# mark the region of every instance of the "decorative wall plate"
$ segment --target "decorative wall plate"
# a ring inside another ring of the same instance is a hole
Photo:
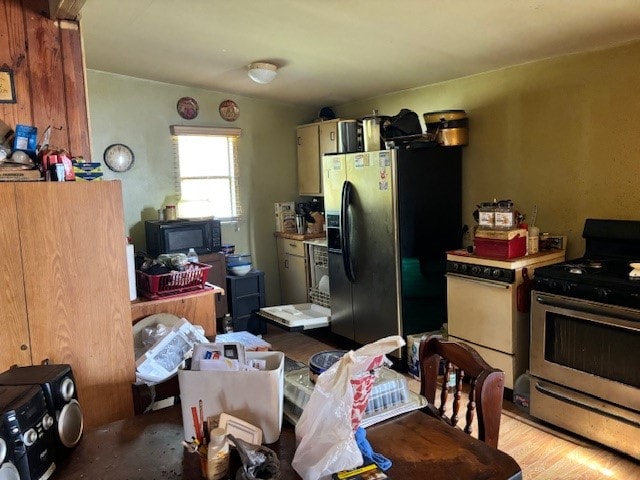
[[[112,144],[105,149],[103,157],[108,168],[115,172],[124,172],[130,169],[134,161],[134,155],[131,149],[127,146],[123,144]]]
[[[238,118],[240,113],[239,109],[237,105],[234,101],[230,100],[226,100],[221,102],[219,106],[219,111],[220,115],[224,120],[229,121],[234,121]]]
[[[199,110],[199,106],[196,100],[190,97],[183,97],[178,100],[177,105],[177,110],[180,116],[185,119],[190,120],[196,118]]]

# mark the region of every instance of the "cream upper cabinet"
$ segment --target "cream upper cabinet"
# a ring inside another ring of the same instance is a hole
[[[303,125],[297,127],[297,149],[298,171],[298,181],[299,195],[304,196],[319,196],[323,195],[321,168],[322,164],[322,156],[326,153],[333,153],[337,152],[337,127],[338,119],[331,120]]]
[[[281,237],[277,237],[277,246],[282,304],[299,304],[308,302],[308,292],[309,288],[308,275],[307,258],[305,250],[305,246],[302,240],[295,240]]]

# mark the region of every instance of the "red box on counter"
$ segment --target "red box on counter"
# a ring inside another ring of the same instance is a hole
[[[516,229],[514,230],[478,230],[475,235],[474,240],[474,253],[478,256],[499,259],[510,259],[525,256],[527,249],[526,243],[527,237],[527,229]]]

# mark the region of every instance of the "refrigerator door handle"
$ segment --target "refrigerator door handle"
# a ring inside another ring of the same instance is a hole
[[[350,283],[355,283],[355,275],[351,258],[350,224],[349,213],[349,206],[351,202],[352,185],[350,181],[345,181],[342,188],[341,197],[340,227],[341,231],[340,239],[341,243],[342,258],[345,274]]]

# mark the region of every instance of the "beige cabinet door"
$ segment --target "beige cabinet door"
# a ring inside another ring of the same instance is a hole
[[[281,296],[281,303],[285,305],[294,304],[307,303],[309,286],[308,279],[308,265],[303,242],[298,240],[294,240],[278,237],[277,239]]]
[[[320,155],[319,136],[319,128],[318,124],[310,124],[297,127],[297,151],[298,173],[298,187],[300,195],[306,196],[321,195]]]
[[[31,364],[31,351],[30,347],[22,262],[20,250],[20,238],[15,197],[15,189],[13,183],[0,184],[0,226],[0,256],[2,263],[0,270],[0,328],[2,332],[2,348],[0,348],[0,371],[4,371],[13,365],[27,366]]]
[[[92,427],[133,415],[131,383],[136,380],[125,246],[125,233],[121,186],[119,181],[95,182],[23,182],[15,186],[28,319],[33,363],[38,364],[45,360],[55,363],[67,363],[71,365],[77,385],[79,401],[83,409],[85,427]]]
[[[337,153],[338,149],[338,139],[337,124],[338,120],[331,120],[320,123],[319,127],[320,149],[320,163],[322,160],[322,156],[327,153]]]

